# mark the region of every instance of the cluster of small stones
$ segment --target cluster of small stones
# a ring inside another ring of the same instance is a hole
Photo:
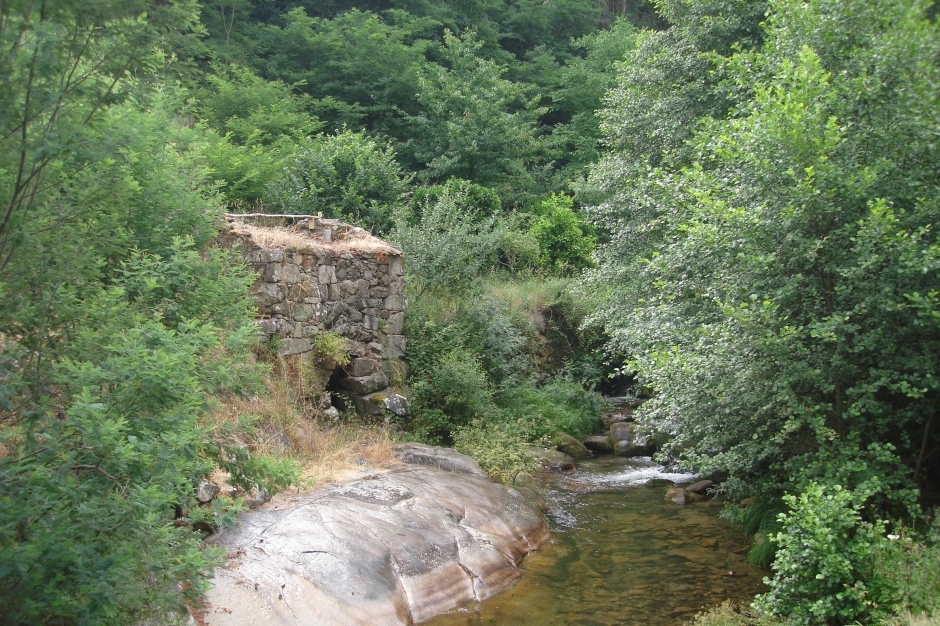
[[[370,236],[363,230],[338,221],[311,216],[229,215],[231,245],[240,246],[259,277],[252,289],[259,313],[258,323],[266,341],[273,342],[281,356],[305,358],[315,367],[319,367],[319,386],[324,388],[334,371],[335,363],[325,363],[315,355],[316,337],[329,331],[346,339],[343,351],[351,358],[338,382],[346,388],[348,399],[360,415],[380,415],[387,410],[400,414],[405,411],[405,401],[389,390],[388,362],[405,356],[406,340],[402,333],[407,300],[404,296],[404,259],[400,251]],[[276,247],[259,236],[258,222],[268,227],[279,218],[290,227],[291,240]],[[335,419],[339,413],[330,406],[330,394],[320,390],[317,406]],[[238,228],[251,221],[257,225],[251,229]]]
[[[602,417],[607,433],[588,437],[583,441],[583,445],[590,450],[599,453],[613,453],[619,456],[629,457],[640,456],[648,456],[654,453],[657,447],[653,439],[650,435],[639,430],[634,423],[633,408],[639,402],[634,398],[612,398],[608,399],[613,405],[612,409]]]
[[[529,448],[529,454],[540,461],[543,470],[551,472],[568,471],[575,469],[577,460],[589,458],[595,454],[613,454],[624,457],[641,457],[650,456],[655,453],[659,446],[658,438],[643,431],[634,423],[633,410],[642,401],[633,397],[607,398],[612,407],[601,417],[607,432],[592,436],[580,441],[565,432],[557,431],[551,437],[555,450],[546,450],[534,446]]]

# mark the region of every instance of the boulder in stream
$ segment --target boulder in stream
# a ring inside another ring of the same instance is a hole
[[[242,514],[240,524],[213,537],[210,541],[228,551],[227,565],[216,570],[205,608],[197,614],[201,626],[276,626],[319,624],[334,626],[413,625],[469,601],[481,600],[506,588],[519,576],[517,565],[527,553],[540,548],[549,539],[549,530],[539,511],[519,492],[469,472],[454,472],[423,465],[412,465],[363,476],[355,481],[297,495],[283,496],[259,510]]]
[[[683,487],[689,492],[697,494],[704,495],[707,489],[712,486],[714,482],[710,480],[702,480],[689,485]]]
[[[611,426],[616,423],[629,422],[633,421],[632,409],[626,409],[603,414],[601,419],[605,426],[609,428]]]
[[[687,505],[691,500],[691,494],[681,487],[675,487],[668,490],[665,495],[666,500],[678,505]]]
[[[554,472],[562,472],[574,470],[576,465],[575,459],[568,455],[556,450],[548,450],[535,446],[530,446],[527,450],[532,457],[540,461],[543,471]]]
[[[582,443],[588,449],[594,452],[605,453],[609,453],[613,451],[613,443],[609,437],[605,435],[596,435],[585,438]]]
[[[675,487],[667,490],[665,497],[666,500],[678,505],[685,505],[703,499],[703,496],[693,493],[682,487]]]
[[[556,431],[552,436],[552,441],[557,450],[575,459],[585,459],[591,457],[591,452],[582,443],[572,436],[561,431]]]
[[[611,425],[609,429],[609,436],[612,442],[615,442],[625,440],[632,440],[634,433],[634,427],[633,423],[619,422]]]
[[[609,435],[613,443],[613,452],[618,455],[627,457],[638,456],[649,456],[655,452],[656,447],[651,440],[650,436],[639,431],[634,423],[616,423],[611,426]]]

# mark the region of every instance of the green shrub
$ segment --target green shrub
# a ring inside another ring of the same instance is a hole
[[[409,426],[413,433],[433,442],[449,442],[454,429],[466,426],[476,419],[492,422],[509,420],[526,424],[523,440],[533,442],[560,429],[579,438],[592,434],[597,430],[604,402],[599,395],[568,379],[558,378],[536,385],[533,380],[531,355],[536,331],[532,321],[530,303],[541,303],[548,294],[538,290],[539,283],[532,282],[523,292],[505,286],[493,297],[479,293],[472,299],[435,291],[416,301],[409,311],[405,331],[409,340],[409,361],[416,412]]]
[[[351,359],[350,355],[346,351],[346,340],[341,336],[333,332],[324,332],[315,336],[312,342],[312,349],[314,356],[319,363],[324,364],[335,364],[343,366],[348,365]]]
[[[66,120],[47,119],[58,146],[50,153],[37,136],[35,147],[48,163],[43,184],[33,188],[28,220],[14,220],[9,261],[0,271],[0,485],[0,622],[7,624],[134,624],[196,604],[219,553],[201,546],[201,535],[174,524],[174,507],[194,508],[194,485],[221,465],[231,469],[238,480],[276,492],[297,477],[290,466],[258,458],[231,458],[238,443],[204,428],[214,394],[238,394],[256,389],[259,368],[248,358],[256,329],[247,292],[251,274],[231,255],[204,247],[217,232],[212,223],[221,209],[201,151],[205,139],[202,127],[179,124],[177,101],[169,90],[114,106],[106,98],[94,124],[61,126]],[[58,4],[50,22],[14,20],[47,41],[49,68],[79,50],[56,37],[97,12]],[[121,27],[147,23],[141,16],[86,27],[88,31],[113,38],[117,50],[128,44]],[[82,100],[64,105],[69,111],[93,111],[93,103]],[[88,87],[115,83],[89,69]]]
[[[746,557],[747,562],[765,568],[769,568],[775,557],[777,545],[772,537],[782,530],[779,516],[784,508],[784,503],[776,495],[758,497],[754,503],[742,508],[729,502],[721,516],[735,523],[741,524],[743,532],[747,535],[752,537],[752,543]]]
[[[418,288],[417,298],[429,289],[442,289],[457,293],[470,291],[483,272],[495,264],[496,246],[499,236],[495,230],[496,220],[492,217],[480,219],[465,210],[471,201],[466,189],[444,187],[436,198],[426,197],[417,213],[402,211],[396,216],[394,229],[389,238],[406,254],[409,283]]]
[[[859,513],[865,498],[838,485],[828,488],[811,482],[799,496],[788,494],[783,497],[789,508],[787,513],[779,514],[783,530],[772,538],[778,545],[776,559],[773,564],[774,577],[765,581],[772,587],[769,592],[758,597],[754,606],[765,612],[786,618],[794,624],[849,623],[869,612],[872,602],[865,580],[871,579],[871,560],[884,525],[880,522],[874,524],[863,521]]]
[[[459,311],[461,323],[465,324],[466,345],[477,354],[488,377],[496,387],[515,387],[526,377],[529,364],[526,352],[528,342],[527,338],[519,329],[506,306],[485,295],[469,303]]]
[[[242,66],[215,64],[212,73],[207,73],[205,78],[209,86],[197,92],[198,111],[211,127],[230,137],[234,144],[245,146],[273,144],[284,139],[292,141],[300,137],[314,133],[322,128],[323,123],[308,112],[312,103],[310,97],[279,80],[269,81],[257,75],[250,69]]]
[[[514,278],[519,274],[523,276],[530,276],[542,270],[542,256],[538,240],[528,229],[527,224],[531,221],[527,215],[517,213],[513,213],[500,220],[496,229],[497,239],[498,263]]]
[[[334,135],[321,134],[304,140],[297,148],[284,180],[272,185],[268,195],[272,204],[288,212],[310,214],[321,213],[329,217],[344,219],[381,233],[387,232],[391,226],[393,214],[401,204],[411,178],[397,163],[394,149],[389,145],[382,145],[362,131],[356,132],[345,129]]]
[[[413,417],[411,424],[414,434],[431,443],[449,443],[456,428],[467,425],[474,419],[488,420],[497,416],[499,411],[493,402],[491,386],[479,361],[472,353],[462,349],[455,349],[443,355],[431,368],[426,369],[421,377],[412,383]]]
[[[885,613],[940,616],[940,523],[936,519],[926,536],[919,535],[904,527],[896,527],[893,534],[888,535],[888,541],[877,543],[874,554],[874,572],[872,578],[872,593]]]
[[[501,397],[501,403],[510,415],[527,423],[529,441],[534,442],[545,436],[560,430],[580,439],[595,433],[600,425],[599,417],[603,409],[603,400],[598,394],[585,390],[580,384],[564,379],[554,379],[540,386],[529,383],[505,391]]]
[[[494,480],[508,484],[512,484],[519,474],[531,472],[537,468],[538,462],[526,451],[529,446],[528,432],[524,423],[488,422],[477,420],[469,425],[457,428],[453,433],[454,447],[460,452],[473,457]]]
[[[411,218],[414,222],[420,222],[424,208],[428,206],[432,206],[445,197],[457,198],[453,208],[477,221],[501,215],[501,205],[498,193],[492,189],[479,185],[467,180],[452,177],[443,184],[416,188],[410,204]]]
[[[317,132],[324,125],[307,111],[311,103],[309,96],[296,93],[294,88],[280,81],[268,81],[256,75],[248,67],[216,65],[213,73],[205,75],[209,87],[196,92],[197,113],[213,130],[207,134],[208,143],[205,155],[214,178],[229,201],[239,205],[256,203],[262,199],[268,186],[279,180],[299,138]]]
[[[596,240],[589,225],[580,219],[573,209],[573,199],[563,194],[553,194],[549,198],[542,200],[534,209],[536,217],[528,232],[537,240],[543,259],[543,264],[563,273],[594,266],[592,254],[596,245]]]
[[[752,609],[736,607],[728,600],[720,605],[699,614],[690,622],[688,626],[783,626],[785,622],[777,618],[756,611]]]
[[[414,372],[421,376],[445,354],[456,348],[468,351],[476,356],[493,386],[513,385],[525,378],[529,364],[527,358],[528,338],[520,327],[520,320],[509,311],[506,305],[478,292],[473,298],[462,298],[437,292],[427,292],[425,296],[417,300],[409,310],[405,331],[409,338],[409,361]]]

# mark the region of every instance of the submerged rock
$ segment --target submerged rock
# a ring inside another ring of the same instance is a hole
[[[688,491],[687,489],[680,487],[675,487],[670,489],[666,492],[665,499],[679,505],[683,505],[702,500],[704,496]]]
[[[201,622],[207,626],[326,624],[333,626],[360,625],[413,625],[469,601],[481,600],[504,589],[519,576],[517,565],[524,555],[542,546],[549,539],[549,530],[539,511],[518,491],[473,474],[413,464],[319,491],[286,497],[258,511],[242,515],[242,524],[213,538],[211,542],[228,550],[230,561],[216,572],[205,610],[200,611]]]
[[[687,505],[691,500],[691,494],[681,487],[675,487],[668,490],[665,495],[665,499],[677,505]]]

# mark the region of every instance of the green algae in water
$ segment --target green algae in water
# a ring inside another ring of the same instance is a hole
[[[425,622],[429,626],[497,625],[501,626],[564,625],[605,626],[631,624],[657,626],[673,626],[685,622],[705,608],[717,605],[727,599],[744,604],[766,589],[760,580],[768,572],[747,564],[742,557],[749,543],[740,530],[717,516],[722,504],[711,499],[681,507],[664,501],[665,488],[629,485],[631,470],[616,466],[617,460],[587,462],[572,476],[549,480],[543,485],[552,510],[553,542],[524,560],[521,579],[510,589],[487,600]],[[620,474],[624,476],[623,486],[617,486]]]

